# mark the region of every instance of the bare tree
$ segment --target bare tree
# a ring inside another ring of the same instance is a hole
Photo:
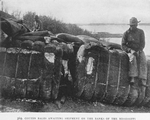
[[[17,10],[12,12],[12,16],[13,16],[17,19],[21,19],[21,11]]]
[[[0,7],[1,9],[0,10],[3,11],[3,2],[4,1],[0,0]]]
[[[34,20],[34,16],[37,14],[33,12],[29,12],[27,13],[24,15],[23,14],[23,19],[26,25],[31,29],[33,29]]]

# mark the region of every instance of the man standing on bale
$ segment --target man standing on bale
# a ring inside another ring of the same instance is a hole
[[[138,78],[141,86],[147,87],[146,83],[147,75],[147,66],[146,57],[143,50],[145,46],[145,38],[144,31],[141,29],[137,28],[138,24],[140,21],[136,20],[138,19],[134,17],[132,17],[129,22],[130,28],[123,34],[122,43],[122,49],[128,54],[129,58],[129,71],[130,83],[132,86],[135,82],[136,78]]]
[[[32,31],[42,31],[43,30],[43,26],[42,22],[39,18],[38,15],[35,15],[34,30]]]

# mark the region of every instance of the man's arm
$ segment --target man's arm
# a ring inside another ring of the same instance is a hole
[[[145,35],[143,30],[141,30],[140,39],[141,43],[140,41],[140,51],[142,51],[144,49],[145,45]]]
[[[132,52],[131,51],[131,47],[130,49],[127,45],[127,33],[126,31],[123,35],[122,40],[122,44],[121,42],[122,49],[128,53]]]

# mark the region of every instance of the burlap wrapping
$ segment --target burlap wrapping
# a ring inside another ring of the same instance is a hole
[[[80,47],[78,52],[77,55],[76,76],[75,87],[75,96],[86,100],[94,101],[98,101],[120,105],[124,105],[128,106],[137,105],[135,106],[147,104],[149,103],[149,87],[147,88],[143,88],[143,87],[139,85],[139,81],[137,80],[135,84],[135,86],[130,86],[129,81],[128,73],[129,69],[129,59],[126,53],[119,49],[107,49],[99,45],[91,44],[85,44]],[[149,84],[149,80],[147,80],[147,84]]]

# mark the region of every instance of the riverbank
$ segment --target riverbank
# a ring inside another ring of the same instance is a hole
[[[122,38],[123,34],[115,34],[107,32],[97,32],[97,34],[99,37],[100,38]]]
[[[119,106],[104,104],[99,102],[95,103],[86,102],[81,100],[74,100],[70,98],[68,98],[65,103],[61,106],[61,109],[60,109],[52,102],[43,102],[37,101],[39,102],[28,100],[29,101],[17,100],[9,100],[1,99],[0,106],[0,112],[60,112],[67,113],[65,112],[74,113],[148,113],[150,112],[150,108],[142,107],[127,107]]]

